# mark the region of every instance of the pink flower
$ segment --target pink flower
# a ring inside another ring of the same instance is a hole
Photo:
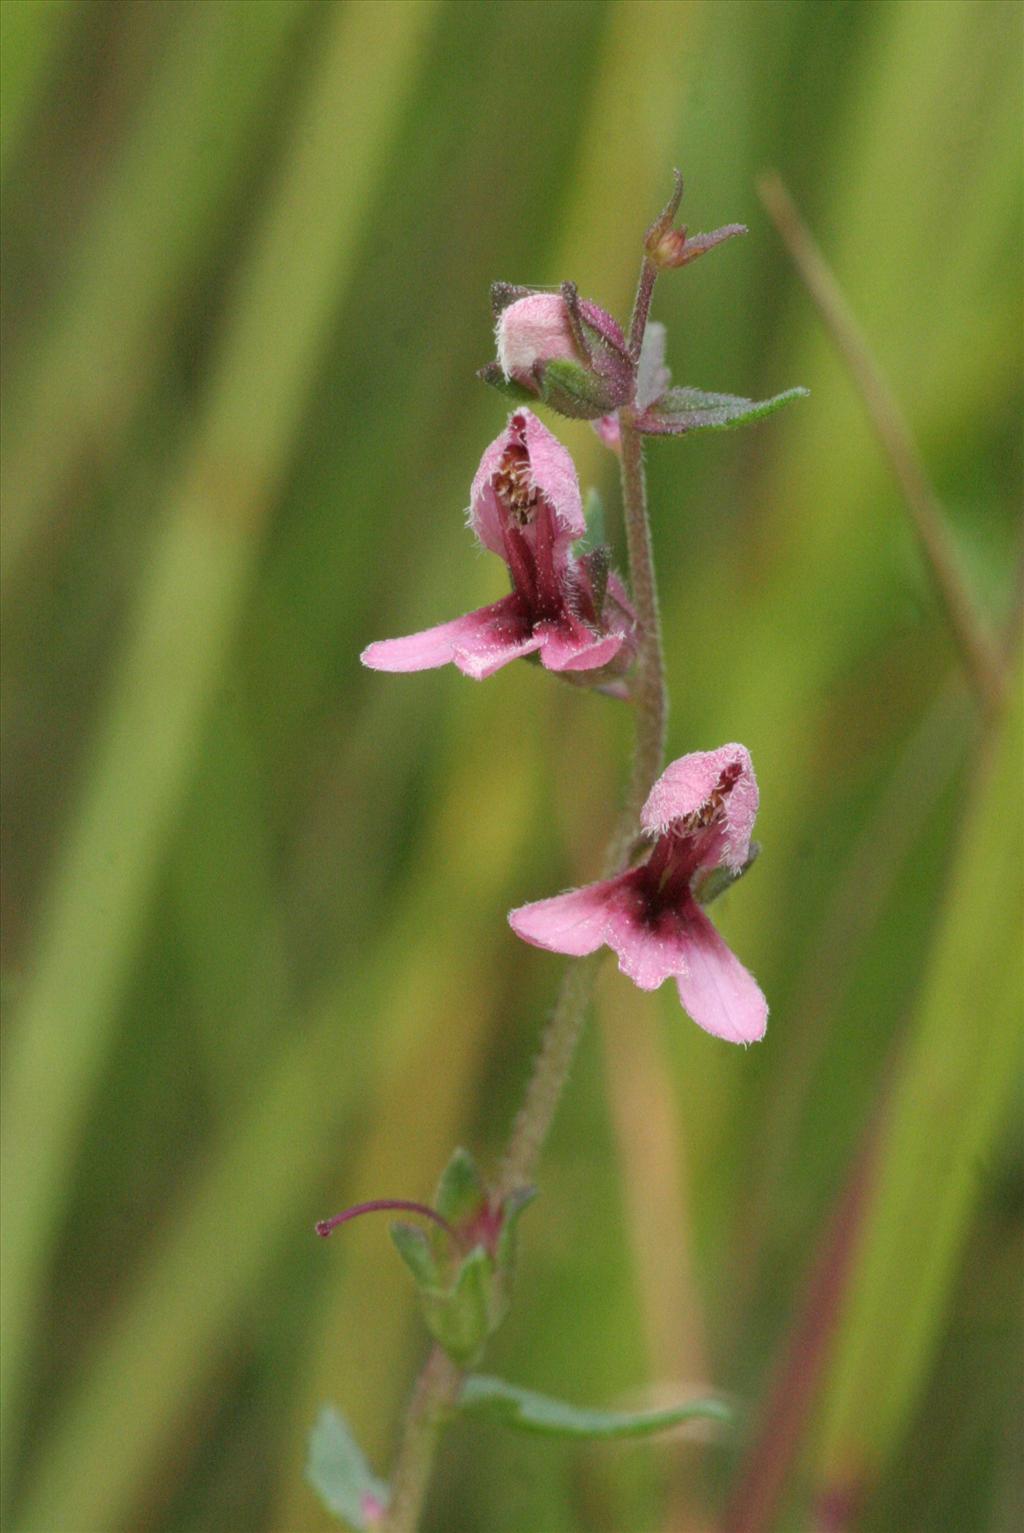
[[[653,990],[673,975],[684,1007],[701,1028],[731,1042],[750,1043],[764,1036],[768,1008],[759,986],[718,934],[697,899],[703,879],[720,866],[737,874],[747,860],[759,795],[749,755],[743,745],[729,744],[714,751],[689,754],[672,763],[653,786],[641,814],[642,830],[655,842],[648,859],[619,876],[512,910],[508,919],[519,937],[540,947],[574,956],[589,954],[606,944],[617,953],[620,969],[641,988]]]
[[[513,587],[511,594],[482,609],[411,636],[372,643],[360,657],[371,668],[396,672],[418,671],[451,662],[469,676],[482,680],[513,659],[536,653],[545,668],[564,673],[601,672],[600,681],[627,668],[635,651],[634,615],[621,581],[597,552],[576,559],[570,545],[587,531],[576,474],[569,453],[529,410],[517,410],[505,430],[485,451],[471,489],[470,523],[480,542],[507,562]]]

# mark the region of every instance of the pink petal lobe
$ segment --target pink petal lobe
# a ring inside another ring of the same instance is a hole
[[[552,671],[580,671],[599,668],[609,663],[622,647],[624,636],[620,631],[605,635],[596,635],[580,622],[564,623],[545,622],[538,625],[536,632],[542,636],[540,659],[543,666]]]
[[[369,668],[393,672],[412,672],[454,663],[468,675],[481,679],[516,657],[539,647],[542,638],[533,636],[523,619],[517,599],[510,595],[482,609],[409,636],[372,643],[362,652],[361,661]]]
[[[486,451],[472,489],[469,522],[481,545],[502,558],[506,558],[502,533],[502,514],[496,494],[488,476],[484,476],[484,464],[496,443]],[[496,458],[491,472],[496,472],[500,459],[500,453]]]
[[[743,745],[733,743],[712,751],[691,753],[672,762],[652,788],[641,814],[642,827],[651,835],[661,834],[677,822],[698,813],[720,792],[724,839],[721,861],[732,867],[739,867],[746,859],[758,805],[758,789],[749,753]],[[727,792],[721,792],[722,784],[728,784]]]
[[[609,926],[607,940],[616,952],[620,969],[642,990],[655,990],[669,977],[678,973],[686,962],[687,939],[679,913],[672,909],[665,909],[652,919],[644,913],[642,895],[628,882],[616,903]]]
[[[706,1031],[727,1041],[746,1044],[758,1041],[765,1035],[768,1010],[765,998],[753,977],[736,957],[701,909],[691,900],[685,913],[685,970],[677,975],[677,986],[683,1007],[694,1021]]]
[[[542,643],[542,637],[538,634],[527,634],[521,639],[502,638],[500,631],[477,639],[473,645],[457,645],[452,654],[453,663],[465,674],[475,680],[484,680],[513,660],[524,657],[536,651]]]
[[[606,940],[605,933],[608,917],[608,903],[621,880],[611,880],[593,884],[557,896],[518,907],[509,913],[508,920],[516,934],[533,945],[571,956],[583,956],[595,952]]]

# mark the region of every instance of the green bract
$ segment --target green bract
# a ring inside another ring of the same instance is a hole
[[[478,1357],[484,1343],[502,1323],[508,1310],[515,1265],[515,1233],[518,1217],[534,1196],[533,1189],[521,1189],[493,1205],[474,1160],[466,1150],[458,1149],[443,1172],[435,1196],[435,1208],[452,1227],[456,1238],[433,1226],[428,1232],[401,1221],[392,1225],[391,1234],[397,1248],[417,1283],[422,1311],[430,1332],[453,1360],[464,1367]]]

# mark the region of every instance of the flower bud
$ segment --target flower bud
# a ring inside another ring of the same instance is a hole
[[[647,231],[645,246],[647,258],[656,268],[664,270],[677,268],[689,263],[728,239],[747,232],[746,226],[736,224],[728,225],[708,233],[688,236],[686,227],[673,228],[673,221],[683,198],[684,184],[680,173],[675,170],[673,193],[661,213]]]
[[[522,1188],[496,1200],[488,1191],[470,1154],[458,1149],[443,1173],[435,1197],[437,1217],[430,1235],[408,1224],[395,1223],[390,1231],[396,1247],[415,1278],[424,1319],[433,1336],[460,1367],[474,1362],[488,1337],[500,1326],[508,1310],[515,1267],[516,1226],[520,1215],[533,1197],[532,1188]]]
[[[657,239],[648,244],[648,254],[653,263],[662,269],[670,269],[682,264],[686,241],[686,226],[676,229],[670,228],[659,235]]]
[[[534,367],[555,360],[586,362],[576,348],[565,299],[557,293],[534,293],[517,300],[502,311],[496,327],[497,359],[505,377],[528,382]]]
[[[647,243],[647,253],[650,260],[661,269],[675,269],[687,264],[734,236],[747,233],[746,225],[731,224],[710,232],[689,237],[685,226],[652,231]]]
[[[496,319],[497,362],[481,370],[482,379],[520,401],[525,396],[539,397],[560,413],[576,419],[596,419],[618,408],[632,397],[636,371],[621,330],[613,318],[593,303],[580,299],[573,284],[564,282],[558,292],[539,291],[497,283],[492,289],[492,304]]]

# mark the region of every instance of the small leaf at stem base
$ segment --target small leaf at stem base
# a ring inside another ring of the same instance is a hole
[[[334,1406],[325,1405],[321,1410],[310,1436],[306,1470],[306,1478],[326,1507],[358,1533],[372,1529],[389,1502],[389,1487],[373,1474],[345,1419]]]

